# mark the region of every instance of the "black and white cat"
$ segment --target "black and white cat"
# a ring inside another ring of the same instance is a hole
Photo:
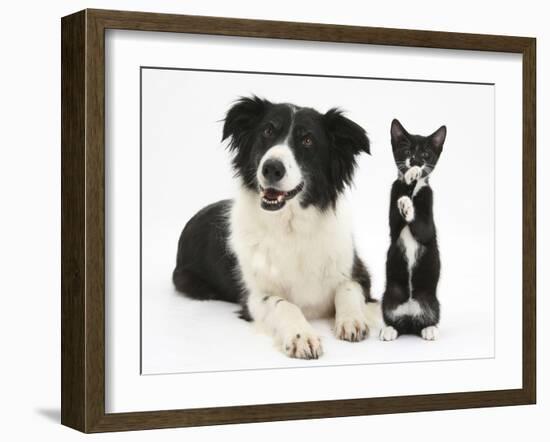
[[[440,306],[436,294],[440,271],[440,260],[433,214],[433,194],[428,182],[429,176],[439,159],[446,136],[446,127],[442,126],[430,136],[410,135],[397,119],[393,119],[391,126],[391,141],[394,157],[398,170],[398,178],[392,185],[389,217],[391,244],[387,253],[386,272],[386,287],[382,302],[383,317],[386,325],[380,332],[380,339],[384,341],[392,341],[402,334],[416,334],[427,340],[437,340],[440,314]]]

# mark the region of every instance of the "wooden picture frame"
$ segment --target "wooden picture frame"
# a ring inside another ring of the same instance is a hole
[[[62,321],[62,424],[86,432],[96,432],[332,417],[527,404],[535,404],[536,396],[536,68],[536,40],[532,38],[302,23],[268,21],[101,10],[85,10],[62,18]],[[105,123],[105,29],[153,31],[281,39],[500,52],[521,54],[523,69],[523,384],[519,389],[292,403],[110,414],[105,412]]]

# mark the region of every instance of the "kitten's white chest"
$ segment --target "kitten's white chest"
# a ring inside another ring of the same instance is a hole
[[[420,250],[420,245],[417,241],[412,234],[409,226],[407,224],[401,231],[399,239],[403,251],[408,264],[408,269],[410,273],[415,264]]]
[[[422,252],[422,246],[414,237],[411,231],[409,226],[407,224],[401,231],[399,239],[399,243],[403,251],[405,258],[407,262],[408,273],[409,291],[409,296],[412,296],[412,292],[413,288],[412,283],[412,273],[418,259]]]
[[[407,261],[409,277],[409,286],[412,288],[411,284],[412,272],[417,260],[422,252],[422,246],[414,237],[408,224],[400,231],[399,242]],[[418,194],[421,189],[428,185],[426,179],[419,179],[413,191],[412,198],[413,198]]]

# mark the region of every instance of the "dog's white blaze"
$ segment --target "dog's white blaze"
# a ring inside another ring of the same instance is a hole
[[[290,191],[297,187],[303,180],[303,178],[291,148],[288,144],[287,139],[282,143],[271,147],[263,156],[257,171],[257,177],[258,181],[264,188],[270,186],[270,184],[266,182],[261,172],[264,164],[267,160],[274,159],[281,161],[285,168],[285,174],[281,181],[277,185],[277,189],[285,191]]]
[[[313,207],[303,208],[299,205],[299,198],[291,199],[282,210],[275,212],[267,212],[260,207],[258,193],[242,188],[234,203],[230,216],[230,246],[238,258],[244,284],[249,291],[251,297],[256,296],[277,295],[291,302],[300,308],[307,318],[325,317],[334,313],[334,303],[336,290],[350,282],[354,256],[351,229],[351,219],[343,201],[338,201],[336,209],[332,209],[322,212]],[[251,311],[253,318],[255,312]]]

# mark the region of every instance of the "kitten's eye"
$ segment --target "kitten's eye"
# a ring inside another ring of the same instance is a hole
[[[309,147],[313,145],[313,139],[309,136],[305,136],[302,140],[302,144],[307,147]]]
[[[429,152],[423,152],[421,155],[423,159],[428,159],[430,156]]]
[[[274,129],[272,125],[270,124],[264,129],[263,134],[263,135],[267,137],[271,137],[273,135],[274,131]]]
[[[398,148],[402,150],[408,150],[410,149],[410,145],[409,143],[405,141],[402,141],[398,144]]]
[[[405,149],[403,152],[403,153],[405,156],[409,156],[411,153],[412,152],[408,149]]]

